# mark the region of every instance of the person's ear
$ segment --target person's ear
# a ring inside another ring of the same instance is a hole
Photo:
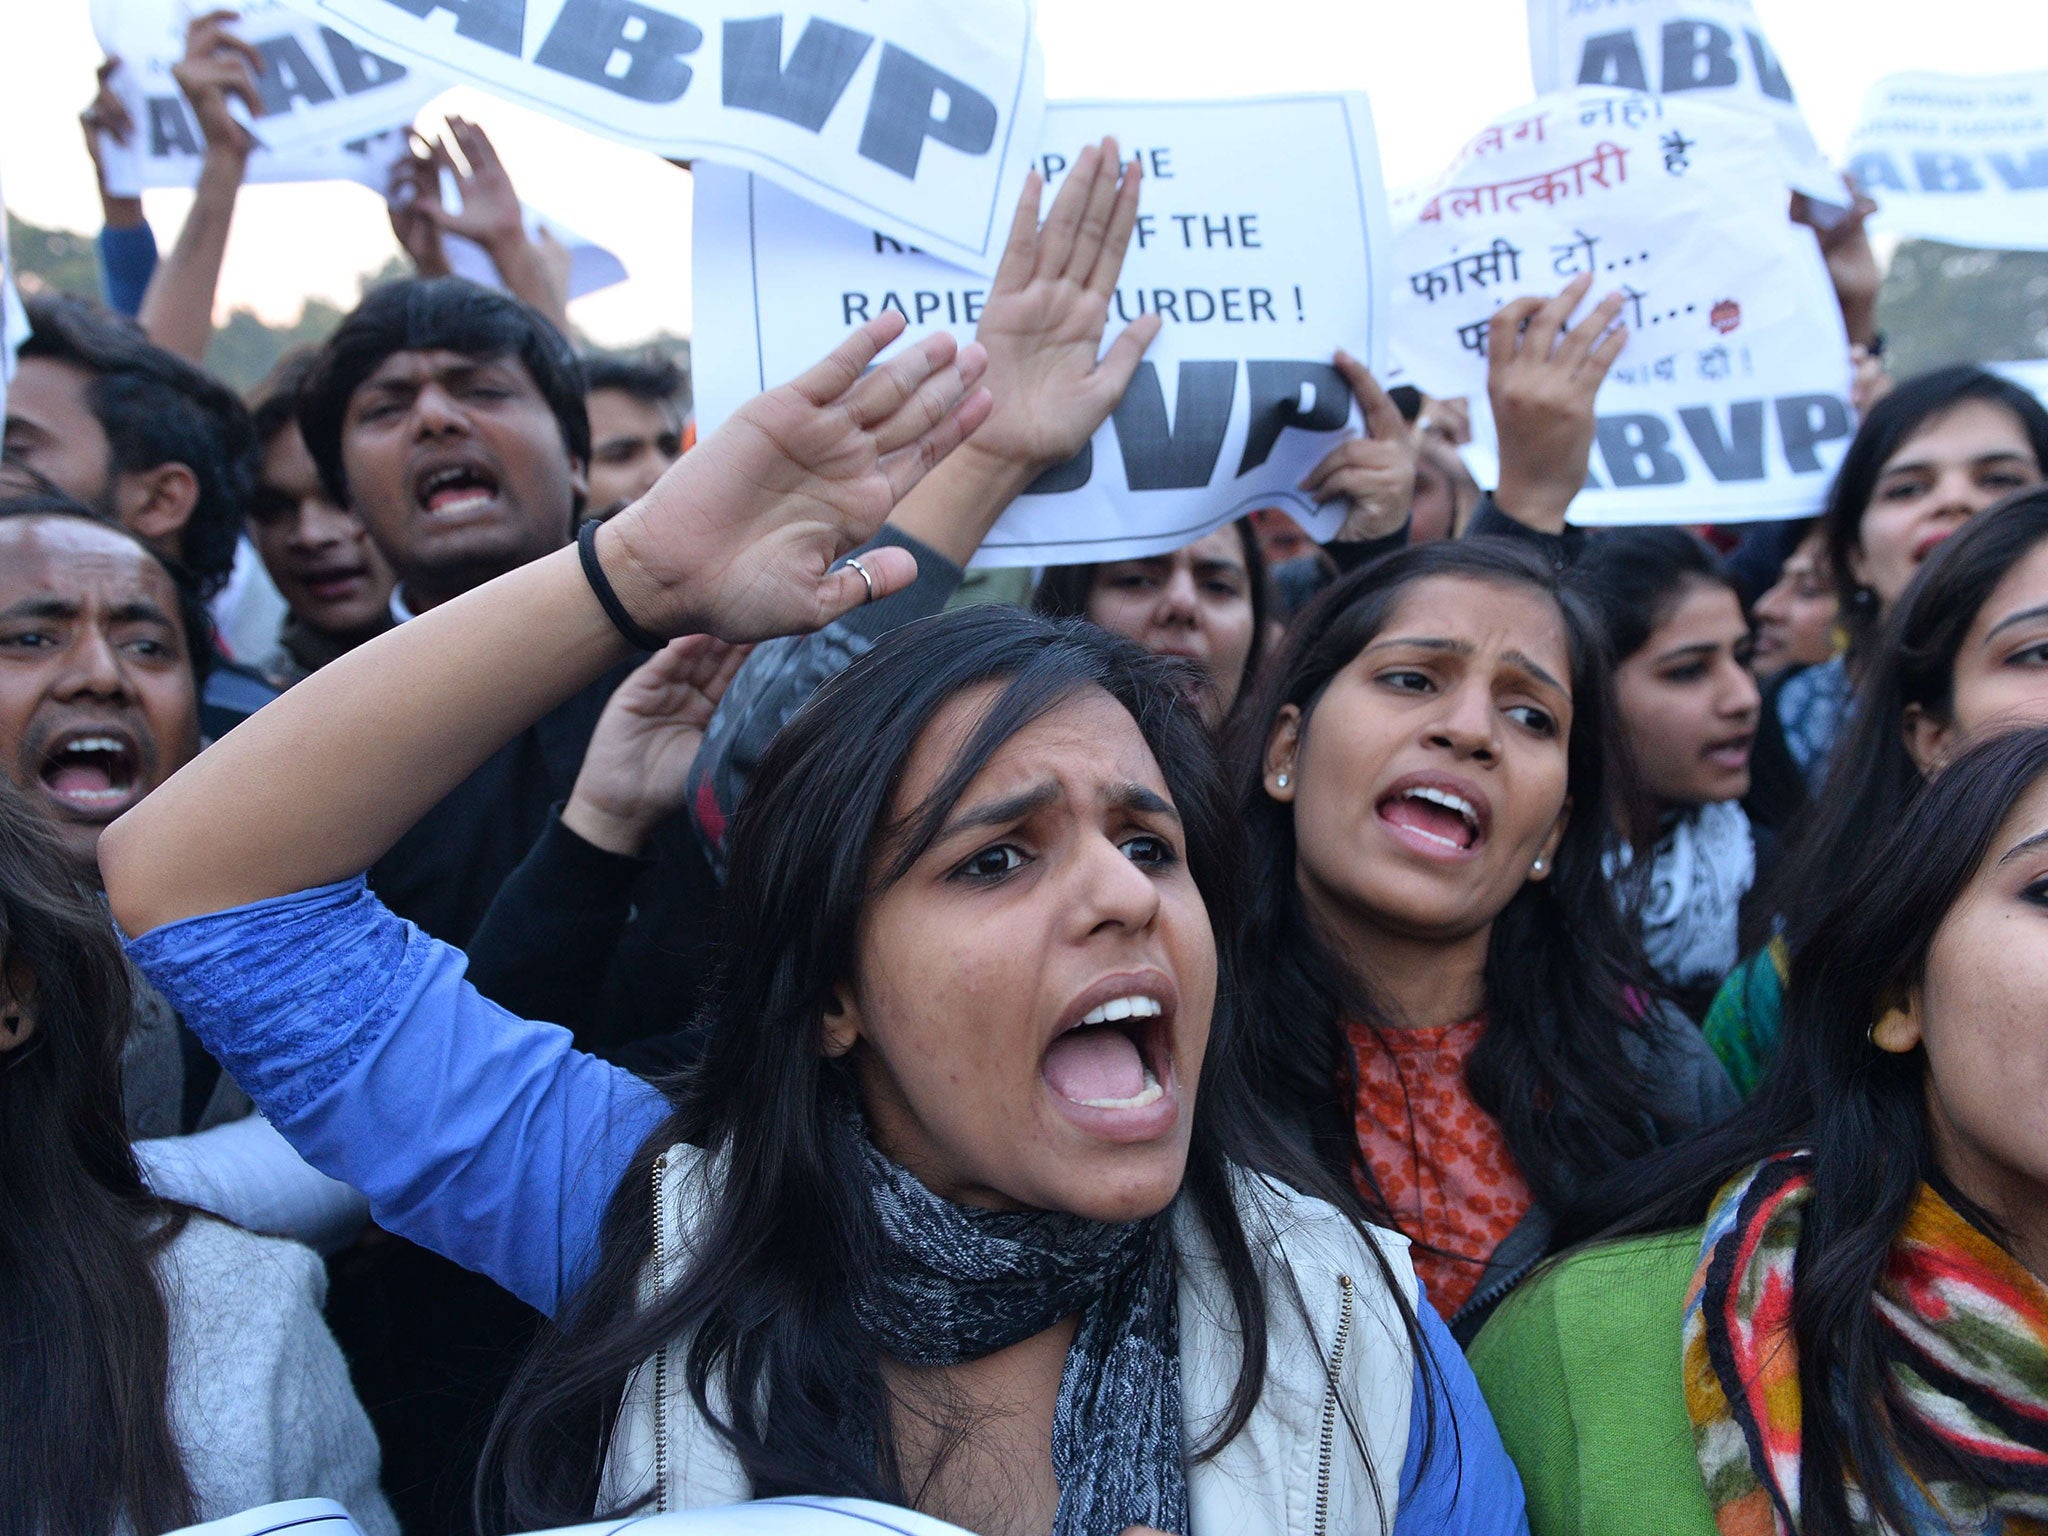
[[[27,1043],[36,1034],[36,1021],[33,1005],[33,986],[27,973],[12,962],[0,968],[0,1055],[4,1055]]]
[[[1902,714],[1902,732],[1905,748],[1923,777],[1930,777],[1946,763],[1954,748],[1955,728],[1953,722],[1938,720],[1919,703],[1907,704]]]
[[[833,989],[825,1005],[822,1023],[822,1037],[825,1054],[833,1059],[848,1055],[863,1036],[864,1030],[859,1006],[851,986],[843,983]]]
[[[1894,1055],[1907,1054],[1920,1045],[1923,1039],[1918,995],[1910,995],[1902,1002],[1892,1006],[1870,1027],[1869,1040],[1876,1049]]]
[[[1851,576],[1858,587],[1867,588],[1871,586],[1868,560],[1859,537],[1849,547],[1847,553],[1847,562]]]
[[[1548,879],[1554,870],[1556,853],[1569,826],[1573,808],[1572,799],[1567,795],[1532,864],[1529,874],[1531,880],[1541,881]]]
[[[200,486],[193,469],[181,463],[167,462],[148,469],[122,472],[114,481],[115,512],[123,526],[156,549],[177,559],[182,555],[183,536],[196,508]]]
[[[1296,766],[1303,717],[1299,706],[1287,703],[1280,711],[1270,732],[1264,759],[1264,788],[1269,798],[1281,804],[1292,804],[1299,783]]]
[[[569,460],[570,468],[570,480],[573,494],[579,507],[586,505],[589,497],[588,460],[572,456]]]

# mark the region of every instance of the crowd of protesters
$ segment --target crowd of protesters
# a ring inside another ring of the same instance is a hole
[[[1154,557],[1042,570],[1013,594],[969,587],[966,568],[1006,507],[1110,417],[1160,322],[1105,332],[1143,184],[1110,140],[1083,152],[1049,199],[1029,180],[976,334],[898,349],[890,312],[696,442],[673,365],[572,351],[560,254],[532,237],[485,131],[461,118],[401,168],[392,222],[420,275],[384,284],[243,402],[202,365],[248,134],[229,109],[255,62],[218,14],[195,21],[180,76],[207,143],[193,215],[161,257],[135,203],[106,198],[105,302],[32,295],[0,476],[0,1525],[41,1536],[159,1532],[292,1497],[340,1499],[367,1535],[513,1531],[797,1493],[866,1496],[1001,1536],[1190,1532],[2013,1533],[2048,1526],[2048,410],[1978,367],[1883,377],[1863,203],[1822,237],[1856,353],[1861,421],[1818,519],[1721,529],[1571,527],[1623,305],[1583,279],[1503,305],[1488,337],[1498,484],[1465,470],[1466,412],[1336,357],[1365,423],[1303,485],[1343,517],[1326,545],[1268,511]],[[488,251],[499,288],[447,276],[446,234]],[[274,632],[232,643],[265,584],[283,603]]]

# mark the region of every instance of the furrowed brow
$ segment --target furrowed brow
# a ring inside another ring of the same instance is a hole
[[[1166,799],[1146,786],[1129,781],[1111,787],[1106,796],[1107,803],[1114,809],[1130,810],[1167,817],[1178,824],[1182,819],[1177,809]]]
[[[1012,795],[966,808],[952,816],[938,834],[938,841],[947,840],[963,832],[1010,824],[1059,801],[1064,793],[1058,783],[1049,781]]]
[[[12,605],[0,611],[0,619],[67,619],[75,617],[80,610],[77,604],[57,596],[37,596]]]
[[[1504,654],[1504,659],[1522,669],[1539,682],[1569,697],[1570,689],[1531,657],[1521,651],[1510,651]]]

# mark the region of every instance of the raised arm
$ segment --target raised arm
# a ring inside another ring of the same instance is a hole
[[[212,334],[212,310],[234,210],[254,140],[229,111],[229,102],[238,98],[253,115],[262,111],[255,78],[263,60],[256,50],[229,30],[236,13],[219,9],[195,18],[188,27],[185,55],[173,72],[193,108],[205,139],[205,152],[193,202],[171,253],[159,263],[144,295],[138,318],[153,342],[195,363],[203,363]]]
[[[128,933],[329,883],[361,872],[500,745],[631,653],[579,566],[579,550],[568,547],[435,608],[324,668],[196,759],[103,835],[99,857],[116,918]],[[749,401],[727,424],[675,464],[647,496],[599,528],[594,551],[626,611],[641,629],[662,635],[704,632],[735,642],[818,627],[867,599],[862,574],[833,564],[875,530],[902,497],[988,416],[981,350],[937,335],[863,375],[904,324],[890,313],[860,329],[802,378]],[[863,563],[878,597],[909,584],[916,565],[902,550],[881,550]]]

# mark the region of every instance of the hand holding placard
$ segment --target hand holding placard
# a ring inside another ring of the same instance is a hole
[[[1491,320],[1488,342],[1488,394],[1497,426],[1501,465],[1496,501],[1503,512],[1539,532],[1562,533],[1569,505],[1586,484],[1596,424],[1594,398],[1628,339],[1627,326],[1618,324],[1626,299],[1622,293],[1609,293],[1577,326],[1566,327],[1593,284],[1591,274],[1579,274],[1554,298],[1521,297],[1502,307]]]
[[[254,136],[237,117],[232,106],[238,103],[250,120],[263,113],[263,103],[257,87],[258,74],[264,67],[264,59],[257,49],[229,29],[239,16],[232,10],[220,9],[194,18],[187,31],[184,56],[172,67],[172,74],[192,108],[209,155],[224,153],[244,158],[258,145]]]
[[[1368,436],[1339,442],[1299,485],[1320,504],[1344,502],[1349,509],[1335,537],[1340,541],[1365,541],[1392,536],[1408,523],[1414,499],[1418,453],[1412,432],[1397,407],[1365,365],[1340,348],[1333,361],[1360,406]]]

